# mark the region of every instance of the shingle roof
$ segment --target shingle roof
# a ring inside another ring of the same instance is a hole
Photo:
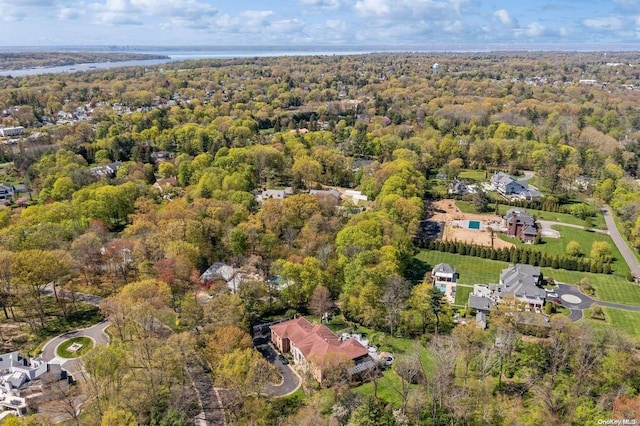
[[[433,274],[437,273],[454,274],[455,272],[456,271],[454,267],[449,264],[445,263],[438,263],[440,264],[435,265],[432,272]]]
[[[340,358],[352,360],[368,355],[368,349],[355,339],[351,338],[343,340],[339,339],[329,328],[324,325],[312,325],[303,316],[295,319],[271,326],[271,330],[277,334],[281,338],[288,338],[293,346],[297,347],[306,359],[313,358],[314,362],[322,367],[328,358]]]
[[[471,294],[470,293],[468,303],[470,308],[483,311],[488,311],[493,304],[492,300],[488,298]]]
[[[502,290],[502,295],[511,294],[517,297],[537,298],[544,299],[546,295],[545,291],[536,285],[540,276],[540,271],[539,267],[525,264],[517,264],[504,269],[501,274]]]

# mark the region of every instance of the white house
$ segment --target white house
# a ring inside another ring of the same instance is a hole
[[[526,200],[536,199],[542,197],[542,194],[535,188],[525,183],[520,182],[504,172],[496,172],[491,178],[491,185],[501,194],[508,198],[518,198]]]
[[[457,276],[456,270],[453,266],[446,263],[441,263],[434,266],[432,270],[432,276],[435,286],[439,288],[445,295],[450,303],[455,302],[455,296]]]
[[[24,129],[25,128],[21,126],[17,126],[15,127],[0,127],[0,137],[8,137],[17,136],[21,135]]]
[[[225,282],[231,293],[235,294],[243,283],[249,281],[262,281],[262,279],[259,275],[246,273],[232,266],[219,262],[215,262],[199,277],[202,282],[219,280]]]

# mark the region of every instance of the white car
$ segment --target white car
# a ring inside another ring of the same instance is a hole
[[[557,293],[553,292],[549,292],[547,295],[548,298],[557,298],[560,296]]]

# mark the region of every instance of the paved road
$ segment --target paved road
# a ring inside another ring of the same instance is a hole
[[[541,225],[542,229],[543,235],[550,238],[560,238],[560,232],[552,228],[553,225],[569,227],[579,229],[585,229],[584,226],[559,222],[543,220],[536,221]],[[597,232],[602,234],[609,235],[609,231],[594,228],[590,228],[589,231],[592,232]]]
[[[106,319],[96,325],[86,328],[68,332],[54,338],[47,342],[43,348],[42,357],[45,361],[50,362],[58,363],[72,375],[81,371],[81,366],[78,359],[68,359],[56,356],[56,350],[59,345],[65,341],[74,337],[88,337],[92,339],[96,345],[107,345],[109,342],[109,338],[104,331],[110,324]]]
[[[197,393],[203,411],[194,419],[194,423],[199,426],[226,426],[224,408],[217,388],[214,388],[211,376],[206,370],[205,366],[197,359],[187,359],[186,364],[187,372],[191,378]]]
[[[620,234],[616,226],[609,206],[606,206],[601,209],[603,213],[605,221],[611,237],[619,250],[634,276],[640,276],[640,265],[638,261],[624,239]]]
[[[104,298],[100,296],[84,293],[76,292],[72,292],[68,290],[57,288],[58,297],[64,297],[68,299],[73,299],[78,302],[83,302],[95,306],[99,306]],[[44,295],[55,296],[54,289],[54,283],[50,283],[45,286],[43,293]]]
[[[640,312],[640,306],[636,305],[629,305],[597,300],[592,298],[580,292],[578,286],[561,283],[557,283],[558,288],[556,291],[559,297],[561,305],[571,309],[571,314],[569,317],[572,321],[576,321],[582,318],[583,316],[582,310],[590,308],[593,303],[596,303],[601,306],[615,308],[625,310]],[[567,296],[579,299],[579,302],[575,303],[568,302],[563,296]]]
[[[269,396],[275,397],[288,395],[296,391],[301,386],[301,381],[297,374],[292,369],[289,365],[284,365],[280,359],[277,353],[269,343],[268,337],[265,335],[254,335],[254,345],[256,348],[266,359],[277,367],[282,377],[282,381],[277,384],[270,384],[266,386],[265,391]]]

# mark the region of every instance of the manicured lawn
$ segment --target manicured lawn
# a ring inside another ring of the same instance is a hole
[[[632,337],[640,337],[640,312],[629,311],[607,307],[602,307],[603,310],[607,319],[610,323],[612,327],[622,330]]]
[[[640,286],[629,282],[624,277],[614,274],[606,275],[547,268],[540,268],[545,278],[551,277],[555,280],[569,284],[576,284],[585,276],[596,290],[596,297],[601,300],[632,305],[640,305]],[[422,250],[416,255],[417,259],[427,267],[432,267],[438,263],[444,262],[455,266],[459,275],[459,282],[465,284],[477,284],[498,283],[501,271],[509,265],[508,263],[475,257],[432,251]]]
[[[498,283],[501,271],[509,265],[507,262],[487,260],[476,257],[447,253],[436,251],[421,250],[416,256],[420,261],[427,263],[430,270],[435,265],[439,263],[449,263],[455,267],[459,275],[458,282],[465,284],[477,284]]]
[[[427,349],[416,340],[394,337],[382,332],[376,331],[353,323],[353,327],[349,331],[356,333],[360,333],[369,340],[370,344],[374,345],[382,352],[387,352],[392,353],[395,357],[412,354],[414,350],[418,350],[421,362],[426,371],[430,371],[434,366],[434,361]],[[394,372],[392,368],[388,368],[378,380],[377,396],[384,401],[396,407],[401,406],[401,397],[395,389],[399,389],[401,381],[398,375]],[[374,387],[372,382],[367,382],[353,390],[363,395],[373,395]]]
[[[610,328],[614,328],[622,331],[640,343],[640,316],[640,312],[629,311],[606,307],[602,307],[606,317],[606,321],[590,319],[590,308],[583,311],[584,318],[579,322],[584,322],[595,328],[606,330]]]
[[[469,294],[472,293],[473,289],[472,287],[457,285],[456,287],[455,304],[458,305],[464,306],[468,303]]]
[[[94,345],[93,340],[87,337],[75,337],[66,341],[59,345],[56,352],[58,356],[65,358],[75,358],[80,356],[92,349]],[[83,346],[75,351],[68,350],[75,342]]]
[[[485,182],[489,180],[484,170],[478,170],[466,169],[461,171],[458,177],[462,179],[476,183],[479,182]]]
[[[581,229],[565,226],[555,225],[552,227],[560,232],[560,238],[543,238],[543,243],[534,245],[526,244],[515,238],[511,238],[501,234],[498,236],[503,240],[514,244],[519,247],[523,247],[541,251],[551,255],[566,256],[566,245],[571,241],[575,241],[579,243],[581,247],[582,253],[585,257],[589,257],[592,244],[597,241],[605,241],[611,246],[612,256],[614,260],[612,263],[612,269],[615,274],[626,277],[629,269],[613,240],[609,236],[601,234],[597,232],[591,232]]]

